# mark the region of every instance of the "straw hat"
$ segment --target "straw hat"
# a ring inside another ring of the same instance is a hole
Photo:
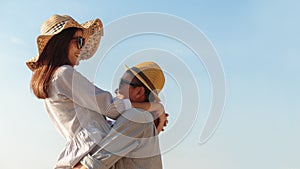
[[[163,72],[161,68],[156,63],[152,62],[143,62],[139,64],[131,68],[129,68],[126,64],[125,66],[127,70],[129,70],[152,92],[157,102],[158,101],[159,103],[160,100],[158,96],[159,93],[162,89],[164,85],[165,81],[165,77]]]
[[[72,27],[81,28],[83,31],[83,38],[85,38],[85,44],[81,50],[80,57],[82,59],[87,59],[93,56],[97,49],[99,45],[101,37],[103,34],[103,26],[101,20],[97,18],[97,19],[86,22],[82,24],[80,24],[77,22],[71,17],[67,15],[59,15],[55,14],[48,19],[42,24],[40,33],[41,33],[37,38],[37,40],[38,54],[26,62],[26,65],[33,71],[38,68],[37,62],[39,58],[40,55],[47,44],[52,37],[57,34],[68,28]]]

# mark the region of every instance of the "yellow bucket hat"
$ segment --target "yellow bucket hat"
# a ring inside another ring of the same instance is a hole
[[[164,86],[165,81],[165,77],[163,72],[159,65],[153,62],[143,62],[139,64],[138,64],[135,66],[131,68],[130,68],[126,65],[125,64],[126,69],[131,71],[134,75],[135,76],[154,94],[155,100],[159,102],[160,100],[158,96],[158,95],[163,88]]]
[[[26,64],[30,70],[34,71],[34,70],[38,68],[38,66],[37,62],[40,56],[40,55],[51,38],[55,35],[68,28],[74,27],[83,29],[83,38],[85,38],[85,44],[81,50],[81,51],[80,55],[82,59],[88,59],[93,56],[97,49],[99,45],[101,38],[102,35],[103,37],[103,26],[101,20],[97,18],[98,19],[91,20],[86,22],[82,24],[80,24],[77,22],[71,17],[67,15],[60,15],[54,14],[49,18],[42,24],[40,34],[37,38],[37,40],[38,54],[26,62]]]

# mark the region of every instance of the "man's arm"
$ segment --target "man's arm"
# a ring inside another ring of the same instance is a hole
[[[147,112],[140,109],[131,109],[124,112],[116,121],[113,127],[106,137],[97,145],[100,147],[94,154],[87,155],[81,160],[81,164],[85,166],[89,169],[96,168],[102,169],[106,169],[110,168],[115,165],[115,163],[124,157],[133,158],[146,158],[156,156],[160,156],[159,141],[158,142],[157,132],[154,125],[152,115]],[[154,167],[158,169],[162,167],[157,165]],[[82,167],[79,163],[76,167]],[[161,165],[161,161],[158,163],[156,163]]]

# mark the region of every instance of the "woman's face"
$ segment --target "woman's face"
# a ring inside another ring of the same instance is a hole
[[[69,47],[68,58],[70,62],[71,66],[74,66],[79,64],[80,58],[80,50],[82,50],[78,48],[78,37],[82,37],[83,35],[82,31],[81,30],[77,30],[73,36],[73,38],[70,42]]]

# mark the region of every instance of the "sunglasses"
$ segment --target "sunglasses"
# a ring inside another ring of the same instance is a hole
[[[119,86],[123,85],[121,84],[126,84],[131,86],[134,87],[139,87],[144,86],[142,84],[134,83],[128,81],[124,79],[121,79],[120,82]]]
[[[77,43],[77,48],[80,49],[84,46],[85,42],[85,39],[83,37],[79,36],[77,37],[73,37],[72,40],[75,40]]]

